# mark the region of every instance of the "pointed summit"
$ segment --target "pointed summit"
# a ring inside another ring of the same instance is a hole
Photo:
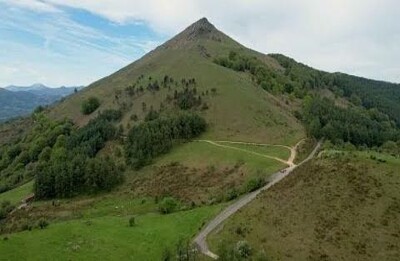
[[[190,37],[191,37],[195,38],[197,36],[209,34],[213,32],[218,32],[214,25],[213,25],[204,17],[199,20],[191,25],[182,32],[185,33]]]
[[[180,33],[165,43],[162,47],[165,48],[175,48],[180,47],[187,46],[191,44],[196,43],[201,40],[210,40],[220,42],[224,40],[230,38],[220,31],[204,17],[192,24]]]

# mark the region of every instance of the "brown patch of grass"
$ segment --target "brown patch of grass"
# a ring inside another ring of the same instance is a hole
[[[301,166],[291,175],[255,200],[228,221],[222,231],[213,234],[209,240],[215,250],[222,239],[228,239],[232,241],[247,240],[255,249],[264,249],[273,260],[397,260],[400,256],[400,192],[399,188],[400,180],[400,175],[393,175],[393,171],[398,172],[400,164],[383,164],[354,155],[341,155],[335,159],[329,158],[314,160]],[[238,227],[249,232],[240,235],[236,233]]]
[[[163,166],[155,166],[151,167],[151,174],[134,178],[130,184],[132,189],[136,195],[156,197],[160,198],[166,196],[173,196],[185,202],[192,202],[196,204],[207,204],[221,201],[225,197],[225,193],[230,189],[237,188],[243,184],[246,178],[247,170],[239,164],[229,167],[221,167],[217,168],[211,165],[205,168],[197,167],[188,167],[178,163],[171,163]]]

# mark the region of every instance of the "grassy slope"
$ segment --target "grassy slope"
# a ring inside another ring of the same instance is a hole
[[[223,148],[204,142],[192,142],[181,145],[175,148],[168,154],[157,160],[157,164],[167,164],[174,161],[183,162],[189,165],[204,167],[211,166],[221,167],[232,166],[239,162],[243,162],[250,172],[255,172],[258,170],[262,170],[267,173],[271,174],[285,166],[283,164],[274,160],[255,155],[240,151]],[[251,148],[249,149],[253,151],[258,151]]]
[[[240,140],[269,143],[279,143],[292,145],[305,135],[302,126],[288,111],[286,105],[254,84],[247,74],[237,72],[214,64],[212,58],[221,55],[226,55],[231,50],[258,56],[270,66],[279,67],[275,60],[269,57],[244,48],[230,39],[225,39],[219,42],[206,38],[200,38],[180,46],[176,43],[171,43],[159,48],[145,56],[141,59],[116,73],[93,84],[79,93],[68,98],[53,109],[50,114],[56,117],[68,117],[83,125],[90,117],[82,116],[79,110],[82,100],[90,96],[97,96],[103,102],[99,110],[116,107],[115,94],[116,90],[122,90],[129,85],[135,82],[142,73],[146,78],[149,76],[160,81],[166,74],[178,80],[185,78],[196,78],[198,93],[215,88],[218,94],[213,97],[204,97],[210,108],[203,113],[210,126],[209,131],[205,134],[205,138]],[[143,118],[141,105],[143,101],[157,110],[169,91],[164,89],[154,95],[147,93],[140,97],[133,99],[133,106],[123,120],[124,124],[128,123],[130,114],[134,113]],[[210,57],[205,57],[199,47],[203,46]]]
[[[243,239],[248,240],[253,247],[259,250],[263,249],[272,260],[398,260],[400,256],[400,187],[400,160],[389,156],[378,155],[380,159],[385,159],[387,163],[382,163],[376,160],[370,160],[368,151],[354,154],[331,153],[329,158],[315,160],[300,167],[290,176],[254,201],[227,222],[222,230],[213,234],[209,240],[214,250],[222,239],[226,239],[235,241]],[[241,236],[237,232],[238,227],[245,231]]]
[[[287,148],[276,146],[253,145],[249,144],[236,144],[224,142],[216,142],[219,144],[237,148],[242,149],[249,151],[251,151],[262,154],[279,158],[285,160],[287,160],[290,156],[290,152],[289,148]]]
[[[103,260],[160,260],[164,248],[172,248],[182,238],[189,238],[196,233],[203,223],[220,210],[220,206],[212,206],[174,213],[169,215],[149,214],[136,217],[136,227],[128,227],[129,216],[107,216],[88,219],[81,219],[52,224],[47,228],[43,230],[36,229],[9,235],[7,240],[0,240],[1,260],[54,260],[55,256],[59,260],[98,260],[99,256]]]
[[[11,204],[18,204],[23,199],[27,196],[32,193],[33,187],[33,181],[31,181],[12,190],[2,193],[0,193],[0,202],[5,201],[10,201]]]

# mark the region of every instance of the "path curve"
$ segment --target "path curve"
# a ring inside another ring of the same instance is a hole
[[[194,243],[198,248],[200,252],[214,259],[218,259],[218,256],[210,251],[207,244],[206,240],[208,235],[224,221],[235,213],[241,208],[249,203],[254,199],[262,192],[268,189],[280,181],[288,175],[298,166],[299,166],[313,158],[320,147],[322,142],[320,140],[307,158],[297,165],[294,164],[272,175],[271,176],[268,183],[263,187],[255,191],[245,195],[226,208],[205,226],[194,239]],[[302,141],[299,141],[294,148],[295,149]]]
[[[288,165],[289,166],[294,166],[294,160],[296,156],[297,152],[297,148],[303,141],[304,143],[304,139],[302,139],[293,147],[285,146],[287,145],[271,144],[267,144],[250,142],[236,141],[226,141],[200,140],[196,140],[194,141],[201,142],[205,142],[211,144],[215,146],[231,149],[232,149],[244,152],[263,157],[275,160]],[[262,146],[269,146],[282,147],[287,149],[290,150],[290,155],[288,159],[289,160],[286,160],[276,157],[244,149],[220,144],[219,143],[241,144],[247,145]]]

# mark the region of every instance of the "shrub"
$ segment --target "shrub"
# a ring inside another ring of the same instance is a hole
[[[90,97],[82,103],[81,108],[81,112],[86,115],[88,115],[95,111],[100,105],[100,101],[95,97]]]
[[[245,191],[248,192],[252,192],[262,187],[265,183],[263,179],[259,177],[260,178],[253,178],[247,181],[245,188]]]
[[[41,218],[38,222],[38,227],[41,229],[45,229],[49,224],[47,220],[43,218]]]
[[[135,218],[136,217],[131,217],[129,220],[129,226],[132,227],[136,225]]]
[[[168,214],[174,212],[178,206],[178,201],[175,199],[171,197],[167,197],[163,199],[159,205],[159,210],[161,214]]]
[[[226,197],[226,201],[229,201],[237,198],[239,195],[238,191],[234,188],[233,188],[229,190],[228,191]]]
[[[243,240],[242,241],[238,241],[235,248],[236,252],[237,255],[242,258],[247,258],[251,256],[252,251],[250,246],[248,242]]]

